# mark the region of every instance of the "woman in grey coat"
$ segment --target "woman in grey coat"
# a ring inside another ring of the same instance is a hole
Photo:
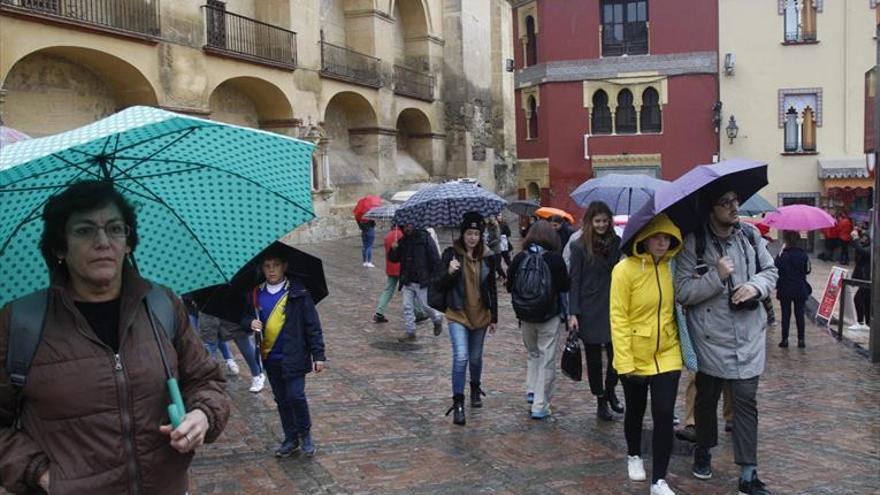
[[[612,268],[621,259],[620,239],[613,230],[612,221],[613,215],[609,207],[604,202],[597,201],[590,203],[583,218],[583,235],[576,241],[571,243],[571,258],[570,267],[571,287],[569,295],[570,309],[569,325],[572,331],[577,331],[584,344],[590,390],[597,399],[597,417],[608,422],[613,419],[609,406],[617,413],[623,413],[624,409],[614,392],[619,379],[613,367],[613,351],[611,343],[609,305]],[[602,350],[604,346],[607,358],[604,380],[602,374]]]

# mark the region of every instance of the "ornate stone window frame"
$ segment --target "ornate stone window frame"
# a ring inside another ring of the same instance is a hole
[[[527,55],[528,49],[527,45],[528,41],[526,26],[526,18],[529,16],[533,17],[535,25],[535,31],[536,39],[539,32],[539,22],[537,6],[537,2],[534,1],[517,8],[517,21],[522,53],[522,67],[528,67],[527,60]]]
[[[786,110],[784,106],[785,97],[793,95],[815,95],[816,99],[816,127],[822,127],[823,117],[823,92],[822,88],[784,88],[778,90],[778,128],[784,128],[785,120],[785,114]]]
[[[650,87],[656,90],[658,94],[661,113],[661,119],[668,101],[668,81],[667,77],[654,74],[634,74],[622,77],[602,80],[589,80],[583,82],[583,106],[588,110],[590,122],[592,119],[592,99],[595,92],[601,89],[608,95],[608,107],[612,117],[612,134],[598,134],[595,136],[629,136],[642,135],[640,117],[642,102],[642,96],[645,90]],[[628,89],[633,94],[633,105],[636,110],[636,134],[617,134],[616,118],[617,110],[617,96],[623,89]],[[647,134],[662,134],[665,126],[661,126],[661,133],[644,133]]]
[[[523,88],[521,91],[521,106],[524,116],[524,124],[526,140],[532,140],[537,139],[537,136],[530,136],[529,122],[532,115],[528,103],[530,97],[533,97],[535,101],[536,110],[540,108],[540,93],[538,85],[533,87]]]

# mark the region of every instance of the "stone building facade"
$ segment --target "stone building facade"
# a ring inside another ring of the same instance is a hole
[[[37,138],[84,125],[131,105],[149,105],[220,121],[273,131],[316,142],[312,184],[317,220],[292,232],[289,239],[301,242],[356,233],[350,210],[359,196],[404,190],[408,184],[457,177],[474,177],[486,187],[505,193],[514,187],[513,75],[505,70],[505,60],[513,57],[510,5],[502,0],[7,0],[0,0],[0,86],[7,92],[1,111],[5,124]]]

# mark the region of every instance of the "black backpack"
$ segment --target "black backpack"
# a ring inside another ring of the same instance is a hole
[[[532,245],[524,252],[524,256],[516,271],[514,283],[512,287],[512,303],[517,318],[522,321],[539,323],[547,321],[558,314],[558,306],[557,295],[553,287],[553,282],[550,268],[543,256],[544,250],[539,247]]]

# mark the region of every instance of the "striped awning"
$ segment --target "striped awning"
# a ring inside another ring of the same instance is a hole
[[[857,179],[862,178],[869,179],[864,157],[856,158],[822,159],[818,160],[819,167],[818,174],[819,179],[825,180],[832,179]]]

